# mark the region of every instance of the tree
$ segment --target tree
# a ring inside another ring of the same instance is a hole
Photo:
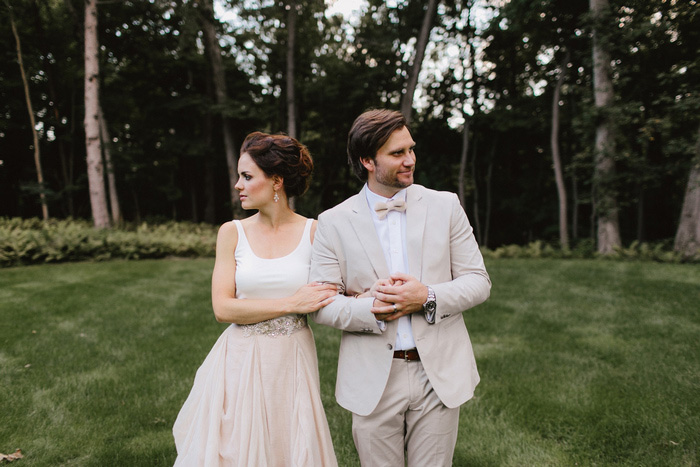
[[[406,119],[408,124],[410,125],[412,117],[413,100],[418,80],[430,34],[431,29],[437,6],[437,0],[429,0],[427,5],[420,32],[416,45],[415,52],[411,69],[405,88],[401,103],[401,112]]]
[[[95,227],[100,228],[110,227],[110,221],[106,197],[100,137],[99,100],[99,46],[97,29],[98,21],[97,0],[85,0],[85,116],[84,120],[86,144],[88,178],[92,215]]]
[[[118,193],[116,186],[116,179],[114,171],[114,167],[111,148],[111,140],[107,122],[104,116],[101,103],[97,111],[99,111],[100,141],[104,156],[104,160],[107,171],[107,182],[108,182],[111,217],[113,223],[118,224],[122,221],[122,217]]]
[[[700,255],[700,128],[699,126],[695,149],[695,156],[690,171],[684,199],[683,202],[679,224],[674,243],[674,250],[680,253],[685,257],[692,258]]]
[[[610,254],[621,245],[619,222],[618,205],[612,182],[615,176],[615,142],[614,123],[610,117],[610,111],[614,101],[614,94],[610,66],[611,58],[608,50],[610,38],[605,36],[604,31],[609,14],[609,0],[590,0],[590,9],[594,23],[593,32],[593,72],[595,105],[600,113],[599,122],[596,129],[595,148],[594,182],[595,186],[595,207],[597,214],[598,227],[597,232],[597,251],[602,254]]]
[[[39,187],[39,193],[42,210],[43,219],[47,220],[49,216],[48,206],[44,189],[44,179],[41,161],[39,141],[29,87],[25,71],[22,53],[20,37],[15,24],[13,12],[8,0],[4,0],[8,11],[12,30],[16,43],[16,48],[17,58],[25,94],[26,105],[29,116],[33,138],[34,158],[35,165]]]
[[[286,27],[287,31],[286,76],[286,95],[287,117],[287,132],[290,137],[297,138],[296,117],[295,71],[295,55],[296,27],[298,12],[296,1],[289,0],[285,7],[287,11],[287,22]]]
[[[228,97],[225,73],[222,61],[220,45],[217,38],[213,5],[212,0],[198,0],[201,12],[201,24],[205,40],[205,44],[211,67],[216,102],[221,112],[221,124],[229,175],[229,181],[230,199],[234,218],[239,218],[243,216],[243,212],[235,185],[238,179],[237,167],[238,163],[238,150],[235,143],[229,120],[226,116],[224,110],[228,104]]]
[[[568,222],[567,197],[560,152],[559,134],[560,120],[560,103],[561,89],[565,79],[567,67],[570,60],[570,52],[567,51],[565,57],[561,63],[559,76],[556,84],[552,101],[552,116],[551,135],[550,140],[555,178],[559,203],[559,221],[560,243],[563,249],[569,249]]]

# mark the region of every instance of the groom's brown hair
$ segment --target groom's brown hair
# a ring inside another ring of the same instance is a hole
[[[368,173],[361,161],[368,159],[374,159],[379,148],[384,145],[394,131],[408,126],[405,118],[400,112],[386,109],[372,109],[361,114],[354,122],[349,133],[347,146],[348,162],[357,177],[363,181],[367,181]]]

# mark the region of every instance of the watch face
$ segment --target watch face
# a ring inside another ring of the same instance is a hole
[[[431,312],[435,311],[436,307],[436,302],[432,301],[430,301],[425,304],[425,310],[429,312]]]

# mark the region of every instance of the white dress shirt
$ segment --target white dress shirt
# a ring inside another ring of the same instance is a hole
[[[391,198],[386,198],[373,192],[367,187],[366,191],[367,201],[372,214],[375,227],[390,273],[399,272],[408,274],[408,257],[406,249],[406,212],[389,211],[385,219],[380,220],[374,209],[376,203],[390,200],[406,200],[406,189],[402,189]],[[398,327],[394,350],[408,350],[416,347],[411,328],[411,315],[406,315],[398,319]],[[386,323],[380,322],[383,330]]]

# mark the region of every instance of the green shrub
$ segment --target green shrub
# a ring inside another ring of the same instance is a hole
[[[596,258],[612,260],[622,260],[631,261],[635,260],[663,262],[667,263],[692,262],[700,262],[700,255],[693,258],[684,258],[672,249],[672,245],[668,241],[653,244],[634,241],[627,247],[618,247],[613,254],[605,255],[598,254],[595,249],[595,242],[591,239],[584,239],[575,243],[571,249],[563,249],[559,246],[546,243],[538,240],[524,246],[516,245],[508,245],[492,249],[482,248],[483,255],[487,258],[527,258],[531,259],[542,258],[549,258],[564,259],[568,258],[579,259],[589,259]]]
[[[171,256],[188,257],[211,257],[215,254],[216,226],[183,222],[170,222],[154,225],[145,223],[128,225],[112,229],[95,229],[89,222],[82,220],[64,220],[52,219],[45,222],[39,219],[0,218],[0,267],[29,264],[89,260],[99,261],[115,258],[129,259],[160,258]]]

